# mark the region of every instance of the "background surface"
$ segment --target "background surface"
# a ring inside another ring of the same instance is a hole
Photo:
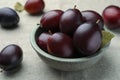
[[[6,46],[9,44],[17,44],[22,47],[24,53],[24,57],[21,68],[17,72],[13,73],[0,72],[0,80],[120,80],[120,38],[120,30],[114,31],[111,32],[115,35],[114,39],[112,39],[109,49],[106,51],[102,59],[96,64],[88,69],[83,70],[75,72],[66,72],[55,70],[45,65],[47,64],[43,63],[36,53],[32,48],[29,40],[30,34],[33,28],[36,27],[36,24],[39,23],[41,16],[32,16],[27,13],[28,12],[23,11],[22,13],[18,13],[20,17],[20,20],[19,27],[13,30],[7,30],[0,27],[0,50],[1,50]],[[76,7],[82,11],[85,10],[94,10],[100,13],[101,14],[104,8],[107,6],[112,4],[120,6],[120,0],[44,0],[46,5],[45,9],[44,11],[46,12],[50,10],[57,9],[68,10],[66,9],[73,8],[75,4],[76,5],[78,6]],[[9,7],[14,8],[14,6],[16,2],[20,2],[24,5],[26,1],[27,0],[0,0],[0,8],[5,7]]]

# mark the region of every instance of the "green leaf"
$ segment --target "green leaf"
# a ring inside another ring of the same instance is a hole
[[[16,2],[15,6],[14,4],[14,9],[19,12],[22,12],[24,10],[24,6],[19,2]]]
[[[102,31],[102,37],[103,35],[101,47],[103,47],[109,43],[114,36],[113,34],[107,31]]]

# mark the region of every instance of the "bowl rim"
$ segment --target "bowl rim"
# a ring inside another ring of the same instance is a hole
[[[39,46],[37,44],[35,39],[36,31],[39,29],[40,25],[34,28],[33,29],[30,35],[30,41],[31,45],[36,52],[37,50],[37,53],[45,57],[56,61],[63,62],[80,62],[87,61],[98,56],[100,56],[102,51],[106,49],[109,45],[110,43],[105,46],[98,51],[97,53],[91,56],[86,57],[74,58],[65,58],[54,56],[50,54],[49,54],[43,50],[39,48]]]

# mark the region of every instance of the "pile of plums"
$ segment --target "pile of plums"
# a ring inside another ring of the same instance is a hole
[[[104,23],[103,19],[100,14],[95,11],[91,10],[81,11],[75,7],[75,8],[64,11],[56,9],[57,10],[51,10],[42,15],[40,22],[40,26],[44,31],[40,34],[39,35],[36,41],[36,42],[41,49],[47,52],[52,55],[65,58],[72,58],[84,56],[89,56],[95,54],[100,48],[102,40],[102,30],[104,30],[103,25],[104,27]]]
[[[81,11],[75,7],[76,8],[65,10],[67,11],[57,10],[59,9],[49,11],[44,14],[41,18],[40,22],[40,26],[43,32],[37,37],[36,42],[41,49],[47,52],[52,55],[59,57],[68,58],[76,58],[94,55],[101,47],[102,37],[102,30],[104,30],[104,21],[107,26],[107,27],[111,29],[120,28],[120,8],[117,6],[112,5],[107,7],[106,7],[103,12],[102,16],[98,13],[96,11],[90,10]],[[0,68],[1,68],[6,71],[12,70],[16,68],[21,64],[23,57],[23,53],[22,48],[15,44],[13,44],[6,46],[0,53]],[[16,12],[16,11],[10,8],[6,7],[2,8],[0,8],[0,25],[5,28],[15,28],[20,20],[19,16]],[[43,0],[28,0],[25,5],[24,7],[27,12],[31,14],[37,14],[43,12],[43,10],[45,6],[45,4]],[[102,17],[103,15],[103,19]]]
[[[5,28],[13,28],[17,27],[17,25],[20,20],[19,16],[16,12],[16,11],[8,7],[3,7],[5,8],[0,8],[0,25]]]

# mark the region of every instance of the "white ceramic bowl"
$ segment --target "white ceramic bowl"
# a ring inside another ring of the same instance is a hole
[[[66,71],[77,71],[83,69],[84,69],[91,66],[97,62],[103,55],[105,51],[109,46],[109,44],[104,47],[101,49],[94,55],[88,57],[76,58],[71,58],[73,59],[69,58],[62,58],[51,55],[47,53],[41,49],[39,47],[36,43],[36,39],[41,32],[42,34],[43,30],[40,28],[42,27],[37,26],[39,27],[35,27],[32,33],[31,32],[30,42],[33,48],[37,53],[42,60],[49,66],[56,69]]]

